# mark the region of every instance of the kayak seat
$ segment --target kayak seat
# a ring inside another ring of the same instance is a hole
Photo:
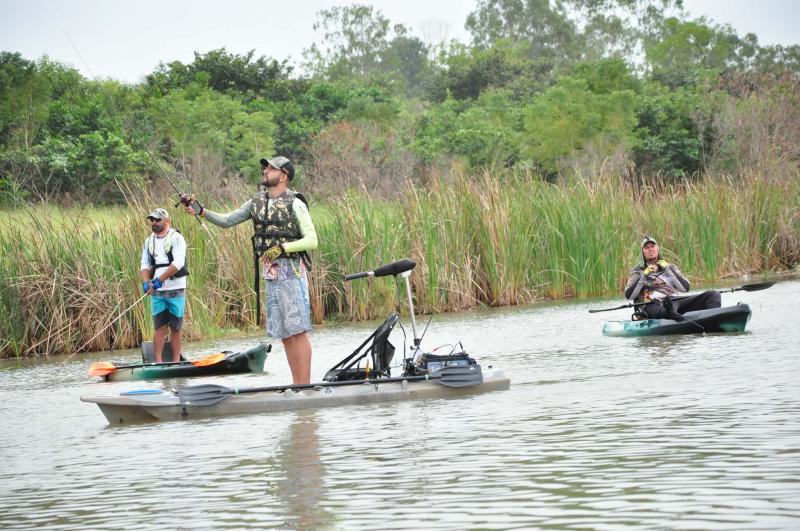
[[[155,357],[153,345],[152,341],[144,341],[141,346],[143,363],[155,363]],[[162,360],[167,361],[167,360],[171,361],[172,357],[172,351],[170,341],[165,341],[165,343],[162,354]],[[180,357],[180,361],[186,361],[186,359],[181,353]]]
[[[328,371],[323,379],[325,381],[339,381],[365,379],[379,377],[389,377],[391,362],[394,356],[395,348],[389,340],[390,333],[399,320],[399,315],[393,313],[352,353]],[[362,364],[369,356],[369,371],[366,363]]]

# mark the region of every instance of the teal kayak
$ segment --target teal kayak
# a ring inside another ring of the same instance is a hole
[[[751,316],[751,310],[748,304],[739,304],[734,306],[687,312],[683,315],[684,320],[662,319],[655,319],[616,321],[605,322],[602,333],[607,336],[624,337],[634,337],[658,335],[705,333],[732,332],[743,332]]]
[[[100,376],[106,381],[126,381],[204,376],[262,372],[267,355],[271,348],[271,344],[261,343],[247,350],[238,352],[223,352],[206,356],[197,360],[183,360],[178,362],[158,363],[145,363],[126,365],[118,365],[108,362],[101,362],[93,364],[89,371],[91,376]]]

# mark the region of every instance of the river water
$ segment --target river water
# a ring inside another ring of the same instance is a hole
[[[430,347],[460,341],[482,365],[503,368],[513,381],[509,390],[452,400],[410,401],[214,419],[109,427],[96,405],[78,401],[81,395],[105,395],[125,390],[202,383],[253,386],[287,383],[290,378],[282,348],[278,344],[267,361],[268,373],[177,381],[102,383],[85,376],[90,363],[101,360],[137,362],[138,351],[122,351],[39,361],[7,361],[0,365],[0,492],[2,529],[211,529],[252,527],[289,529],[526,528],[593,529],[796,529],[800,527],[800,347],[797,313],[784,303],[800,298],[800,281],[789,280],[765,291],[724,293],[723,304],[750,303],[753,314],[746,333],[644,338],[606,338],[600,333],[604,319],[626,319],[628,310],[591,314],[586,310],[620,305],[619,299],[552,303],[434,317],[423,343]],[[313,334],[315,380],[366,337],[377,323],[318,327]],[[242,350],[260,339],[254,336],[186,345],[189,358],[222,349]],[[397,328],[391,339],[400,352],[403,340]]]

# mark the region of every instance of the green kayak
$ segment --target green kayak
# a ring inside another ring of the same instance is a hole
[[[740,303],[734,306],[687,312],[682,315],[684,319],[680,321],[669,319],[649,319],[634,321],[612,321],[606,322],[603,328],[603,334],[607,336],[626,337],[633,337],[659,335],[725,332],[743,332],[752,313],[749,305]]]
[[[102,377],[105,381],[123,381],[219,375],[255,372],[262,372],[267,355],[271,348],[271,344],[261,343],[247,350],[238,352],[222,352],[208,355],[196,360],[183,360],[178,362],[158,363],[144,363],[125,365],[119,365],[109,362],[99,362],[92,364],[89,370],[89,375]]]

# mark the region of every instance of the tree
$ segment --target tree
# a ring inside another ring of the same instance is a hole
[[[737,63],[737,53],[742,46],[742,42],[730,26],[714,27],[707,25],[704,17],[693,21],[682,21],[673,17],[665,20],[658,33],[649,37],[645,43],[646,61],[651,73],[651,77],[665,85],[675,87],[696,83],[704,72],[720,73]]]
[[[476,10],[469,14],[465,25],[472,36],[472,45],[483,49],[491,47],[495,42],[503,40],[515,43],[526,43],[531,57],[544,58],[556,63],[577,58],[577,29],[573,21],[569,19],[567,10],[561,2],[552,3],[548,0],[479,0]]]
[[[314,25],[314,29],[323,31],[323,40],[320,45],[314,44],[304,51],[305,65],[315,77],[348,83],[378,83],[383,85],[400,84],[400,92],[417,89],[421,82],[421,77],[428,65],[427,59],[428,51],[426,45],[418,38],[410,36],[407,28],[401,24],[392,26],[389,20],[370,6],[355,4],[345,7],[336,7],[318,12],[319,19]]]
[[[593,93],[587,80],[576,77],[566,77],[560,79],[556,85],[549,89],[525,108],[524,133],[521,150],[522,156],[535,166],[552,176],[558,172],[560,161],[565,157],[583,149],[587,145],[598,142],[608,145],[625,145],[631,142],[636,121],[634,111],[636,98],[632,90],[613,90],[602,93]]]
[[[219,92],[247,98],[261,97],[273,100],[284,100],[291,97],[293,82],[289,79],[293,69],[286,60],[281,62],[262,56],[254,60],[254,49],[243,55],[228,53],[224,47],[203,54],[194,52],[195,60],[186,66],[179,61],[159,65],[156,71],[146,77],[146,83],[159,94],[164,94],[174,89],[185,88],[194,83],[200,83]]]

